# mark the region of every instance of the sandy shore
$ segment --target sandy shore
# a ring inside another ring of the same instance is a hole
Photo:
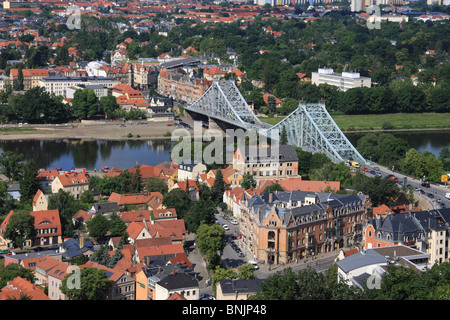
[[[138,121],[134,122],[129,122],[121,123],[113,122],[105,124],[89,124],[91,125],[77,124],[47,125],[22,125],[20,129],[32,129],[29,131],[25,130],[0,132],[0,140],[16,140],[37,139],[41,140],[66,139],[84,139],[107,140],[118,140],[129,139],[129,133],[132,135],[131,139],[139,139],[143,140],[154,139],[169,139],[171,132],[177,128],[173,126],[167,126],[167,124],[172,124],[172,122],[162,122],[158,123],[143,121]],[[183,121],[191,124],[188,119],[183,119]],[[8,127],[19,127],[17,125]]]

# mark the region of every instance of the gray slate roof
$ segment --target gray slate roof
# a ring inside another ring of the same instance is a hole
[[[260,286],[263,281],[262,279],[242,280],[244,279],[231,279],[227,278],[219,282],[222,290],[222,294],[230,294],[243,293],[250,294],[258,292],[260,290]]]

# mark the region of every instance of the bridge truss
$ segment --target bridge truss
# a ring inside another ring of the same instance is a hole
[[[226,81],[222,80],[213,82],[209,89],[195,102],[184,109],[202,114],[214,119],[222,121],[247,130],[253,129],[264,135],[271,137],[271,132],[282,132],[283,126],[286,131],[288,143],[309,152],[315,153],[319,152],[325,154],[335,163],[348,160],[358,161],[362,163],[367,162],[354,147],[336,124],[327,111],[324,103],[299,103],[298,108],[276,125],[272,126],[259,120],[248,105],[233,81]]]

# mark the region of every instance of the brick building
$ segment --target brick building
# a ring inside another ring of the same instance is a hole
[[[242,238],[244,243],[257,260],[261,260],[271,263],[287,262],[294,261],[318,254],[338,250],[347,245],[354,245],[361,242],[363,237],[363,228],[367,214],[371,209],[371,203],[368,197],[362,194],[354,195],[348,195],[325,193],[311,193],[300,191],[290,192],[270,192],[257,195],[245,200],[241,217],[241,228]]]

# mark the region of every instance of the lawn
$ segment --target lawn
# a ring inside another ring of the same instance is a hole
[[[344,131],[373,130],[377,130],[381,129],[384,122],[388,121],[393,125],[393,129],[414,129],[437,128],[450,128],[450,113],[413,113],[409,114],[403,113],[397,113],[395,114],[381,114],[359,115],[334,115],[332,116],[337,125]],[[281,121],[284,117],[262,118],[261,116],[260,120],[273,125]]]

